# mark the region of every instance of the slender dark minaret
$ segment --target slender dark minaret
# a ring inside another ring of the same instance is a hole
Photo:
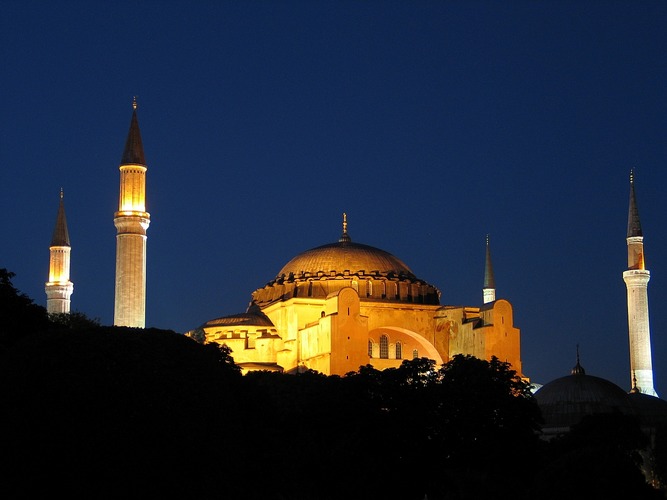
[[[487,233],[486,240],[486,249],[485,268],[483,290],[483,303],[485,304],[496,300],[496,294],[495,283],[491,258],[489,236]]]
[[[628,222],[626,239],[628,251],[628,269],[623,272],[623,278],[626,284],[627,294],[631,387],[640,392],[654,396],[658,396],[654,388],[652,364],[647,288],[650,277],[650,272],[645,267],[643,236],[636,199],[634,183],[634,172],[630,171],[630,192]]]
[[[45,290],[47,297],[47,313],[70,313],[70,298],[73,291],[73,284],[70,280],[70,255],[71,249],[64,207],[64,194],[61,187],[60,194],[60,202],[50,248],[49,281],[45,283]]]
[[[146,249],[147,237],[146,232],[150,223],[150,215],[146,212],[145,199],[145,182],[147,169],[137,117],[136,97],[133,102],[133,112],[129,132],[120,165],[120,190],[118,211],[114,214],[114,223],[117,230],[114,325],[145,328],[146,279]]]

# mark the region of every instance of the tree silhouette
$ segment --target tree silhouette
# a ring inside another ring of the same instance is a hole
[[[612,498],[620,497],[641,500],[664,499],[664,494],[649,485],[641,471],[641,458],[638,451],[646,447],[648,443],[648,437],[641,431],[637,417],[619,413],[599,414],[586,416],[564,436],[554,439],[550,444],[548,458],[535,478],[532,493],[535,497],[544,499],[581,498]]]
[[[79,313],[51,316],[12,286],[12,273],[0,269],[0,464],[0,493],[6,498],[28,498],[62,494],[70,498],[164,497],[303,500],[357,499],[420,500],[607,498],[613,493],[644,500],[663,497],[642,478],[638,451],[647,445],[636,421],[619,416],[587,418],[568,435],[550,442],[540,441],[541,414],[528,384],[505,362],[458,355],[439,367],[426,357],[403,361],[401,366],[380,371],[368,364],[339,378],[309,370],[294,375],[258,371],[242,376],[229,347],[200,343],[169,330],[105,327]],[[655,465],[664,468],[667,445],[662,430],[655,434]]]
[[[47,329],[50,324],[47,312],[44,307],[34,304],[33,300],[14,287],[12,280],[16,275],[4,268],[0,268],[0,350],[10,345],[18,338],[26,334]]]

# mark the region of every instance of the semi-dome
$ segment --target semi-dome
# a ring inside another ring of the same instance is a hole
[[[261,306],[278,301],[298,297],[324,298],[329,294],[347,286],[354,287],[362,299],[424,303],[435,305],[439,304],[440,293],[435,287],[416,277],[412,271],[402,260],[388,252],[372,246],[353,242],[347,231],[347,221],[344,213],[343,233],[337,242],[319,246],[298,254],[284,265],[273,280],[253,293],[252,302]]]

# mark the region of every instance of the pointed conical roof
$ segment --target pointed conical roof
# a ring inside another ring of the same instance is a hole
[[[483,288],[488,289],[495,289],[495,283],[491,258],[489,238],[489,234],[486,237],[486,255],[485,266],[484,283]]]
[[[60,194],[60,202],[55,226],[51,242],[51,246],[70,246],[69,236],[67,226],[64,205],[64,196],[62,188]]]
[[[136,97],[133,102],[133,112],[129,132],[127,138],[125,147],[121,161],[121,165],[136,164],[146,166],[142,141],[137,118],[137,108]]]
[[[631,169],[630,176],[630,191],[629,208],[628,219],[627,236],[628,238],[633,237],[643,236],[636,200],[634,185],[634,174]]]

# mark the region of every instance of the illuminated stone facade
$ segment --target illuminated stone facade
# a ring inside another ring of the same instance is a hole
[[[145,327],[146,279],[146,232],[150,223],[150,215],[146,212],[145,197],[145,179],[147,170],[137,118],[135,100],[131,123],[120,167],[120,183],[119,208],[114,217],[114,224],[117,230],[114,321],[115,326]]]
[[[338,242],[318,247],[299,254],[284,266],[274,280],[253,292],[250,305],[246,313],[214,319],[185,334],[203,342],[216,342],[230,347],[235,361],[245,371],[260,369],[293,372],[312,369],[322,373],[342,375],[369,363],[379,369],[399,366],[405,358],[427,357],[441,364],[456,354],[468,354],[485,359],[495,356],[510,363],[521,376],[520,331],[513,324],[512,305],[505,300],[496,300],[479,307],[444,306],[440,304],[440,290],[417,277],[400,259],[380,249],[352,242],[344,218],[343,233]]]
[[[628,269],[623,272],[623,278],[626,284],[628,317],[631,381],[633,390],[653,396],[657,396],[654,386],[653,377],[650,333],[648,299],[647,289],[650,278],[650,272],[645,267],[643,236],[635,194],[633,173],[631,171],[630,180],[630,196],[627,235],[626,239],[628,254]]]
[[[49,281],[45,283],[45,292],[47,296],[47,313],[69,313],[71,305],[71,296],[73,292],[73,284],[70,280],[70,260],[71,248],[64,207],[64,196],[61,188],[60,197],[60,202],[56,222],[50,247]]]

